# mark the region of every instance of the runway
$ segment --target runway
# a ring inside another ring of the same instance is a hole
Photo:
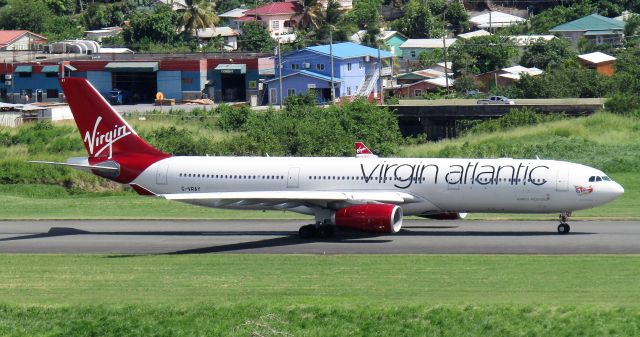
[[[309,240],[297,238],[297,229],[305,222],[288,220],[162,221],[125,220],[121,221],[0,221],[0,253],[89,253],[112,254],[194,254],[217,253],[274,253],[297,254],[356,254],[360,253],[385,254],[602,254],[640,254],[640,221],[571,221],[572,231],[567,235],[556,234],[556,221],[450,221],[406,220],[402,231],[396,234],[384,235],[366,234],[339,230],[334,238]]]

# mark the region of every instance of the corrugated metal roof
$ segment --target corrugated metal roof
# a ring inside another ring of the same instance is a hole
[[[246,64],[220,64],[215,67],[215,71],[216,69],[222,73],[246,74]]]
[[[592,14],[581,18],[555,27],[549,30],[552,32],[575,31],[608,30],[617,30],[619,31],[624,29],[625,22],[609,18],[596,14]]]
[[[158,62],[110,62],[105,66],[105,70],[115,72],[113,71],[122,72],[156,72],[158,69]]]
[[[267,15],[290,14],[296,14],[300,5],[296,2],[275,2],[253,9],[247,10],[244,14],[245,16],[258,15]]]
[[[343,42],[341,43],[337,43],[332,46],[334,58],[343,59],[353,58],[367,56],[374,58],[378,58],[378,51],[377,49],[361,45],[351,42]],[[319,45],[321,46],[307,47],[303,49],[326,55],[330,55],[330,49],[329,45]],[[380,50],[380,58],[388,58],[394,56],[389,52],[384,50]]]
[[[600,52],[592,52],[594,53],[590,53],[577,56],[583,60],[596,64],[604,62],[612,61],[616,60],[616,58],[607,54]]]
[[[59,72],[60,67],[57,65],[47,65],[42,68],[41,72],[48,73],[46,72],[55,73]]]
[[[458,34],[457,36],[458,38],[469,39],[473,37],[483,36],[492,35],[491,33],[485,30],[481,29],[478,30],[466,33]]]
[[[27,73],[32,72],[32,66],[29,66],[23,65],[21,66],[17,66],[14,71],[14,72],[19,73]]]
[[[400,46],[400,48],[418,48],[433,49],[444,48],[444,44],[448,48],[458,40],[454,38],[450,38],[446,39],[443,44],[443,39],[438,38],[436,39],[409,39]]]
[[[224,18],[236,18],[244,16],[244,13],[248,10],[246,9],[240,8],[236,8],[218,15],[219,17]]]
[[[470,22],[479,28],[492,28],[505,27],[513,25],[522,22],[526,21],[525,19],[520,17],[496,11],[492,11],[487,13],[486,13],[470,18]]]
[[[331,77],[321,74],[305,70],[301,70],[282,77],[285,78],[300,75],[317,78],[318,79],[326,81],[331,81]],[[342,82],[342,79],[334,76],[333,81],[336,82]],[[280,79],[276,77],[276,78],[265,81],[266,82],[270,82],[279,80]]]

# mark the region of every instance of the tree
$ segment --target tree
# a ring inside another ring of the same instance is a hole
[[[457,77],[453,86],[455,91],[464,93],[473,90],[477,90],[478,86],[474,74],[463,73]]]
[[[84,35],[84,30],[81,24],[77,21],[75,17],[71,16],[53,16],[47,23],[44,34],[47,38],[49,42],[56,41],[71,39],[81,39]]]
[[[254,21],[250,21],[243,24],[242,28],[243,32],[243,38],[240,40],[239,47],[242,51],[263,52],[271,52],[277,44],[265,27],[261,23]]]
[[[510,65],[513,58],[519,53],[516,45],[510,38],[496,35],[474,37],[470,39],[460,39],[448,50],[453,64],[453,69],[456,74],[460,74],[463,71],[474,73],[483,73],[496,70]]]
[[[425,51],[421,52],[418,56],[420,63],[421,66],[426,68],[431,66],[439,62],[443,62],[444,54],[442,49],[434,49],[430,51]]]
[[[213,8],[214,3],[207,0],[186,0],[185,3],[187,8],[183,11],[181,21],[185,31],[198,37],[198,29],[211,28],[220,21]]]
[[[531,17],[528,21],[502,29],[502,33],[506,35],[531,34],[547,34],[550,29],[561,24],[575,20],[582,17],[596,12],[595,6],[586,1],[585,0],[568,7],[560,5],[550,8],[538,14]]]
[[[633,46],[638,45],[638,42],[640,42],[640,15],[634,14],[625,21],[624,35],[627,43]]]
[[[571,45],[567,40],[560,38],[555,38],[547,41],[540,39],[532,43],[525,48],[521,59],[520,64],[527,67],[536,67],[542,69],[546,69],[549,67],[555,67],[561,65],[567,60],[576,56],[576,54],[573,50]]]
[[[405,14],[393,23],[394,28],[410,38],[433,38],[442,36],[443,32],[443,25],[441,20],[437,16],[433,15],[430,6],[421,0],[410,0],[408,4],[405,7]]]
[[[241,7],[242,3],[238,0],[223,0],[225,1],[221,1],[218,7],[218,12],[220,13],[224,13],[233,9]]]
[[[470,17],[468,13],[460,2],[452,2],[444,9],[446,12],[444,16],[446,21],[455,32],[461,33],[470,28],[470,24],[469,19]]]
[[[123,37],[129,47],[136,49],[143,49],[151,43],[162,44],[170,44],[175,42],[177,38],[176,33],[180,24],[180,15],[172,10],[168,5],[160,5],[155,7],[153,11],[147,12],[135,12],[130,21],[130,26],[125,28],[123,32]]]
[[[6,5],[0,9],[0,25],[2,29],[11,30],[28,30],[37,33],[43,33],[48,24],[49,20],[55,16],[43,1],[37,0],[10,0]]]
[[[323,21],[323,7],[321,3],[317,0],[303,0],[299,2],[300,6],[300,14],[296,17],[298,22],[298,28],[304,30],[309,29],[316,30],[322,25]]]

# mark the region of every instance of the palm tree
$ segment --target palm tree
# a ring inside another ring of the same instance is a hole
[[[186,0],[185,3],[187,7],[182,14],[182,24],[185,30],[193,35],[195,33],[196,38],[198,38],[198,29],[207,28],[213,28],[219,21],[219,19],[215,12],[214,7],[215,3],[208,0]]]
[[[300,6],[299,16],[297,16],[298,26],[299,29],[306,29],[310,28],[314,30],[319,28],[322,24],[323,18],[324,18],[323,11],[324,11],[323,6],[318,0],[303,0],[299,2]]]

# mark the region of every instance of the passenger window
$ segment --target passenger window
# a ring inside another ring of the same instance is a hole
[[[594,182],[595,180],[595,176],[591,176],[589,179],[589,182]]]

